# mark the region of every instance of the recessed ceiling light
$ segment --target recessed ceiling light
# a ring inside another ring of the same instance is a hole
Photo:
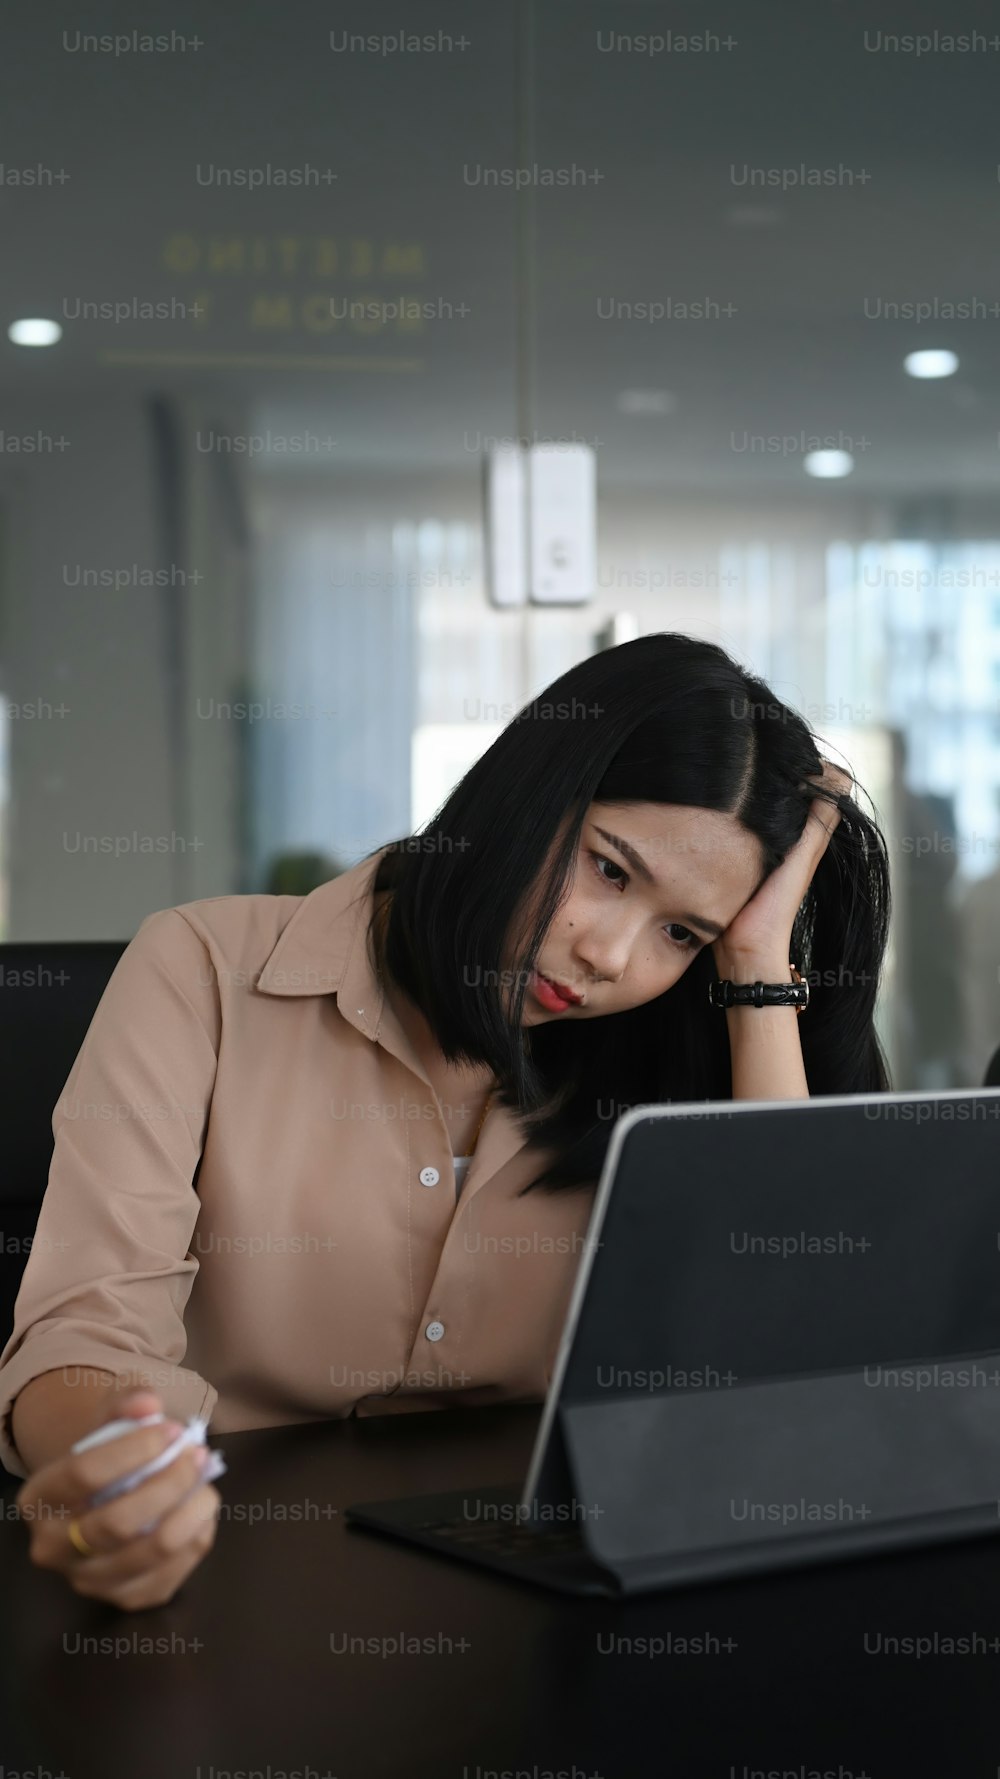
[[[60,324],[49,319],[39,318],[28,318],[15,321],[8,327],[8,336],[12,343],[22,346],[41,347],[55,344],[62,336],[62,329]]]
[[[942,378],[954,374],[959,364],[958,356],[953,351],[940,349],[928,349],[911,352],[904,360],[904,369],[910,376],[920,379]]]
[[[850,474],[854,467],[854,458],[849,452],[841,450],[818,450],[807,453],[803,460],[803,467],[806,473],[814,477],[824,479],[842,478]]]
[[[617,404],[620,411],[626,414],[636,416],[654,416],[666,414],[673,411],[676,406],[676,397],[668,390],[648,389],[626,389],[619,393]]]

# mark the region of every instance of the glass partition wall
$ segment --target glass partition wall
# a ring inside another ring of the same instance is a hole
[[[5,434],[0,459],[0,849],[5,937],[128,937],[151,908],[230,891],[305,889],[427,817],[512,714],[573,662],[619,635],[678,628],[721,642],[794,704],[870,792],[890,843],[897,910],[880,1024],[898,1087],[978,1082],[1000,1037],[1000,537],[994,347],[980,245],[992,219],[987,58],[911,58],[839,11],[808,19],[784,2],[760,14],[607,0],[521,0],[505,9],[446,3],[432,9],[352,7],[206,22],[189,3],[174,24],[202,48],[129,63],[72,47],[75,24],[19,9],[32,95],[5,76],[25,153],[74,178],[5,192],[9,317],[56,316],[63,336],[50,350],[4,342]],[[567,608],[492,605],[484,540],[483,458],[512,441],[590,445],[597,461],[596,571],[590,599]],[[101,139],[79,126],[98,107]]]

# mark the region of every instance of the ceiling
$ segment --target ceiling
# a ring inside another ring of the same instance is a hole
[[[855,452],[851,490],[909,496],[991,493],[1000,483],[1000,321],[998,148],[994,121],[1000,57],[995,8],[963,5],[960,29],[984,34],[986,48],[916,54],[879,47],[887,33],[944,32],[950,22],[924,0],[881,8],[769,6],[554,0],[368,6],[171,4],[144,9],[142,28],[199,40],[201,47],[119,55],[76,47],[78,31],[134,33],[134,8],[112,3],[86,21],[62,0],[43,8],[7,0],[2,87],[0,218],[4,241],[0,382],[7,401],[90,399],[120,392],[198,391],[210,402],[246,402],[277,466],[474,469],[485,440],[515,435],[590,439],[608,483],[713,494],[801,490],[803,446],[822,436]],[[350,322],[343,303],[407,299],[435,311],[418,329]],[[330,36],[401,32],[466,39],[465,47],[344,52]],[[50,351],[18,349],[3,338],[9,321],[27,314],[63,318],[64,339]],[[906,351],[944,344],[961,355],[957,376],[918,383],[901,371]],[[73,313],[82,303],[195,304],[204,312],[113,321]],[[336,176],[309,187],[221,185],[219,174],[270,167],[273,178],[309,167]],[[886,319],[884,304],[972,302],[988,311],[968,320]],[[707,51],[640,53],[637,37],[710,31],[735,43]],[[709,301],[707,319],[639,319],[633,306]],[[486,184],[484,171],[510,175],[531,166],[577,183]],[[787,169],[852,169],[855,181],[796,186]],[[9,170],[40,166],[69,177],[42,187],[12,183]],[[623,412],[624,391],[640,391],[651,413]],[[280,449],[309,432],[322,443],[301,454]]]

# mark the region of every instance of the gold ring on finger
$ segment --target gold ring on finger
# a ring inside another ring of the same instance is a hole
[[[80,1530],[79,1519],[75,1517],[68,1522],[68,1535],[71,1542],[81,1556],[90,1557],[98,1554],[89,1544]]]

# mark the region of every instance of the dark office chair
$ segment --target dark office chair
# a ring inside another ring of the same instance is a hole
[[[1000,1046],[994,1052],[989,1062],[983,1084],[986,1087],[1000,1086]]]
[[[52,1114],[108,980],[128,942],[113,941],[39,942],[0,943],[0,1077],[8,1088],[9,1116],[3,1131],[3,1153],[0,1165],[0,1347],[7,1342],[13,1325],[14,1305],[47,1182],[53,1149]]]

